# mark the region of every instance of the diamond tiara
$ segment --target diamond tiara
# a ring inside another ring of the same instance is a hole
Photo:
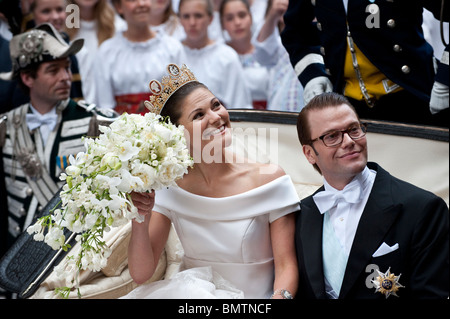
[[[187,83],[192,82],[197,80],[191,70],[187,66],[183,64],[180,69],[176,64],[171,63],[167,66],[167,70],[169,75],[163,77],[161,81],[153,80],[150,81],[149,86],[152,95],[149,96],[149,101],[144,101],[144,105],[153,113],[160,114],[162,109],[167,101],[171,96],[175,92],[181,87]]]

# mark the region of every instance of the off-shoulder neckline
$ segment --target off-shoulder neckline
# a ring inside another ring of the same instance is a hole
[[[251,193],[256,192],[262,189],[269,187],[273,184],[278,182],[282,179],[289,178],[291,177],[287,174],[285,174],[259,186],[250,189],[241,193],[220,197],[212,197],[201,195],[196,194],[188,191],[177,185],[174,188],[185,194],[195,197],[206,199],[216,200],[227,199],[243,196],[247,196]]]

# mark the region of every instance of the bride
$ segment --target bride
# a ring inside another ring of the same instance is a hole
[[[170,279],[139,286],[123,298],[293,298],[297,289],[298,274],[294,243],[294,212],[299,209],[297,193],[289,176],[279,166],[272,164],[250,163],[240,158],[228,148],[231,142],[231,128],[229,115],[226,109],[205,85],[197,81],[189,69],[172,64],[167,68],[171,76],[163,78],[162,83],[153,80],[150,84],[159,88],[151,91],[155,94],[145,104],[153,111],[169,117],[172,123],[184,126],[189,149],[194,159],[195,164],[176,186],[154,192],[144,193],[132,193],[132,200],[145,220],[141,223],[133,220],[131,238],[128,250],[128,261],[131,276],[136,283],[142,284],[152,276],[165,245],[172,222],[184,249],[182,270]],[[159,95],[164,90],[170,94]],[[213,150],[212,155],[204,150]]]

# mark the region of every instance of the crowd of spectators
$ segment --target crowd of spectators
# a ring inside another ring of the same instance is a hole
[[[299,73],[294,71],[295,63],[282,43],[281,36],[284,26],[284,16],[288,8],[289,0],[62,0],[18,0],[0,2],[0,45],[1,55],[0,72],[10,72],[11,64],[8,58],[8,42],[14,34],[21,33],[43,22],[49,22],[70,41],[81,38],[85,40],[83,48],[72,60],[72,89],[71,98],[93,103],[102,108],[113,108],[120,112],[146,112],[142,102],[149,97],[148,83],[151,79],[160,78],[166,72],[160,67],[168,63],[186,64],[220,99],[227,108],[250,108],[298,112],[308,100]],[[27,102],[27,97],[19,90],[15,82],[0,80],[0,114]],[[442,56],[443,46],[440,40],[439,21],[425,9],[423,28],[426,39],[433,47],[437,61]],[[448,28],[444,28],[444,37],[448,35]],[[189,6],[189,12],[182,12]]]

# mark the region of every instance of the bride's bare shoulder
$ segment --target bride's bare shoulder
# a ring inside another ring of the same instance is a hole
[[[278,165],[270,163],[268,164],[258,163],[252,171],[253,171],[254,178],[259,181],[258,184],[262,185],[270,182],[276,179],[285,175],[286,175],[285,171]]]

